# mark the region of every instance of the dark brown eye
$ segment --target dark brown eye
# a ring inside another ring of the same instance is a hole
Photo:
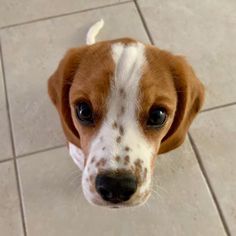
[[[93,114],[92,108],[90,104],[86,102],[80,102],[77,104],[76,105],[75,110],[76,108],[76,113],[77,117],[81,124],[86,125],[90,125],[94,123]]]
[[[166,110],[164,108],[160,107],[155,107],[151,108],[149,112],[149,116],[147,122],[147,126],[153,128],[158,128],[162,127],[165,123],[167,116]]]

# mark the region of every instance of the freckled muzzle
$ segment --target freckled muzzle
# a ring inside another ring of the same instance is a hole
[[[136,191],[137,189],[137,181],[135,176],[129,173],[125,173],[119,174],[113,172],[107,173],[105,173],[97,175],[95,182],[95,186],[97,191],[102,198],[104,200],[111,203],[115,204],[120,203],[126,201],[128,201]]]

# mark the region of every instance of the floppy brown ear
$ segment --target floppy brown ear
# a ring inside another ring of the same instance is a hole
[[[172,123],[171,127],[166,135],[163,139],[159,150],[159,154],[164,153],[176,148],[182,144],[184,140],[189,127],[197,113],[199,112],[202,106],[204,99],[204,87],[202,83],[198,80],[192,68],[183,57],[178,56],[174,56],[170,61],[170,66],[177,94],[177,106],[173,123]]]
[[[72,120],[70,107],[69,100],[69,91],[75,75],[79,67],[80,62],[82,58],[82,56],[85,52],[87,47],[82,47],[80,48],[74,48],[69,50],[64,57],[60,62],[57,69],[49,79],[48,82],[48,92],[51,99],[53,103],[56,107],[60,117],[61,122],[63,129],[68,141],[74,144],[80,148],[80,140],[79,135],[74,125]]]

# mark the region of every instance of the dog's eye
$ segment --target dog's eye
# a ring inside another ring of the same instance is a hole
[[[150,127],[154,128],[158,128],[162,127],[165,123],[167,116],[166,110],[164,108],[160,107],[154,107],[152,108],[151,108],[149,112],[149,116],[147,122],[147,126]]]
[[[90,125],[94,123],[93,116],[93,112],[91,107],[89,103],[85,102],[81,102],[77,104],[75,108],[76,108],[76,113],[79,120],[83,125]]]

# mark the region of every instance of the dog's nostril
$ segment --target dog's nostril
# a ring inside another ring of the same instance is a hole
[[[103,199],[106,200],[112,199],[113,196],[111,191],[110,191],[102,186],[98,186],[100,187],[97,187],[97,190],[102,197],[103,195]]]
[[[129,200],[131,197],[135,192],[137,188],[137,182],[135,176],[129,174],[125,174],[115,175],[113,173],[103,174],[97,176],[96,179],[96,189],[97,191],[104,200],[107,201],[114,203],[118,203]]]
[[[123,190],[125,191],[121,192],[120,197],[123,201],[125,201],[129,199],[132,194],[133,196],[134,191],[133,190],[135,189],[131,188],[133,189],[125,189]]]

